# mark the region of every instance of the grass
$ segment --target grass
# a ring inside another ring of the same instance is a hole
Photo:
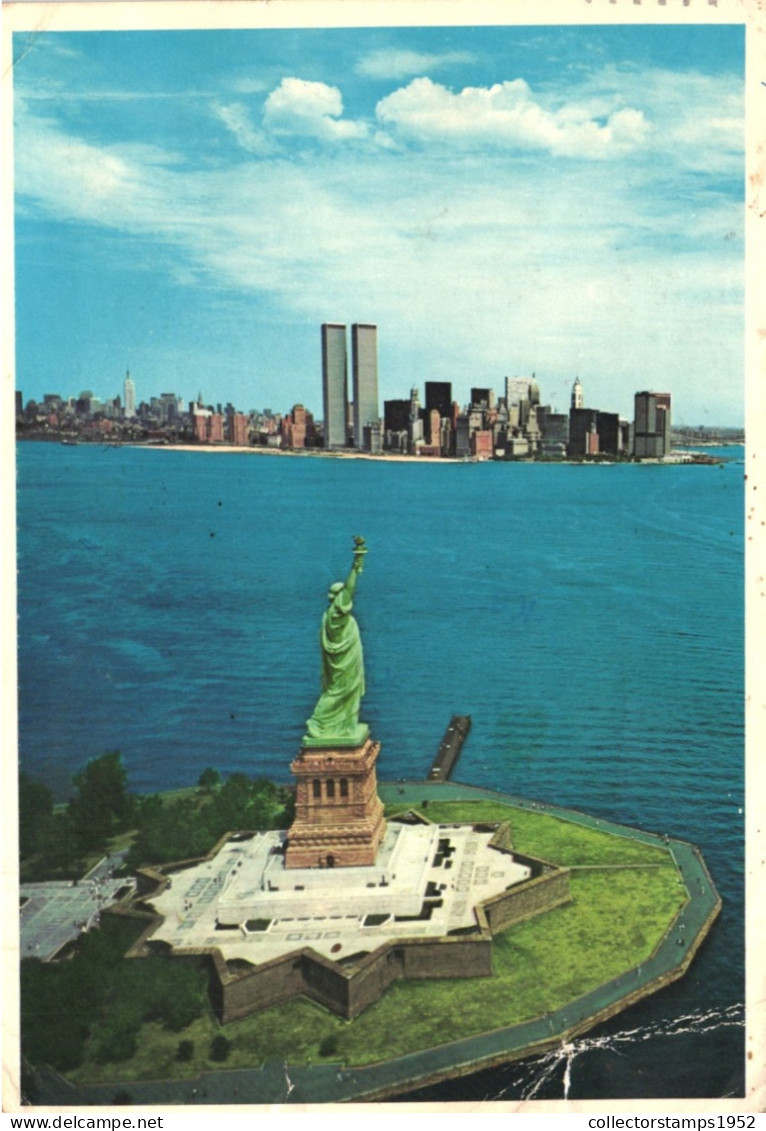
[[[668,851],[544,814],[487,801],[430,803],[427,817],[440,822],[510,820],[516,849],[563,864],[592,866],[571,876],[572,903],[502,931],[493,942],[494,977],[398,982],[356,1020],[347,1023],[307,999],[296,999],[226,1026],[225,1033],[232,1043],[227,1068],[256,1067],[268,1059],[285,1059],[293,1063],[339,1061],[351,1065],[361,1065],[525,1021],[555,1009],[648,959],[687,896]],[[221,1028],[210,1009],[181,1033],[169,1033],[156,1023],[143,1026],[136,1055],[123,1064],[98,1066],[88,1063],[69,1075],[76,1081],[115,1081],[185,1077],[222,1066],[210,1058],[210,1044]],[[195,1044],[191,1061],[177,1060],[177,1046],[183,1038]],[[627,870],[597,870],[615,864],[635,865]],[[322,1057],[321,1043],[338,1051]]]
[[[430,801],[425,814],[433,823],[483,822],[506,821],[510,822],[513,847],[518,851],[566,866],[667,863],[670,859],[667,850],[583,825],[573,823],[551,815],[490,801],[472,801],[438,802]],[[402,806],[391,806],[387,811],[388,817],[407,808]]]

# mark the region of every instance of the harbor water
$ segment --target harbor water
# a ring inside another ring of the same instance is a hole
[[[28,443],[18,444],[19,764],[65,798],[74,772],[89,758],[119,748],[134,791],[146,792],[192,785],[207,766],[285,781],[319,691],[319,623],[329,584],[347,576],[356,533],[369,545],[354,607],[364,642],[367,691],[361,714],[382,746],[378,767],[382,779],[425,778],[451,715],[471,715],[473,725],[452,778],[574,808],[698,844],[724,901],[721,916],[685,978],[550,1057],[442,1084],[418,1095],[425,1099],[722,1097],[742,1095],[744,1084],[744,774],[743,449],[727,448],[720,466],[421,463]]]

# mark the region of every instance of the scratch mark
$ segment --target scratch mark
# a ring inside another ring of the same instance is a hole
[[[499,1099],[509,1091],[519,1094],[522,1100],[534,1099],[546,1083],[563,1070],[562,1081],[562,1099],[569,1099],[573,1066],[577,1057],[595,1050],[612,1052],[621,1056],[629,1055],[629,1046],[663,1037],[672,1038],[688,1034],[700,1035],[718,1029],[744,1026],[744,1004],[737,1003],[724,1009],[701,1010],[686,1014],[666,1022],[660,1022],[599,1037],[585,1037],[562,1043],[535,1061],[527,1062],[523,1069],[499,1095],[493,1095],[491,1099]]]

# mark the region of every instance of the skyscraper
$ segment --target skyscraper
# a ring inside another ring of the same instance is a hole
[[[352,381],[354,412],[354,446],[361,450],[364,446],[364,426],[378,423],[380,417],[378,395],[377,340],[377,326],[368,324],[352,324]]]
[[[324,449],[339,449],[347,446],[347,419],[348,411],[346,325],[342,324],[324,323],[321,328],[324,429]]]
[[[426,437],[429,444],[439,443],[439,435],[433,436],[432,421],[431,413],[436,409],[440,419],[449,419],[451,415],[452,397],[452,386],[450,382],[425,381],[425,415]]]
[[[124,382],[124,414],[126,419],[135,417],[135,385],[131,377],[128,370]]]
[[[584,406],[584,402],[583,389],[578,376],[576,378],[572,388],[571,399],[571,409],[582,409]]]
[[[671,408],[671,394],[644,391],[635,393],[634,455],[638,458],[661,458],[670,452]]]

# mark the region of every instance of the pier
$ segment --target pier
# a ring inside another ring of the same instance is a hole
[[[427,780],[431,782],[444,782],[448,780],[460,754],[471,727],[471,716],[453,715],[445,733],[435,759],[429,772]]]

